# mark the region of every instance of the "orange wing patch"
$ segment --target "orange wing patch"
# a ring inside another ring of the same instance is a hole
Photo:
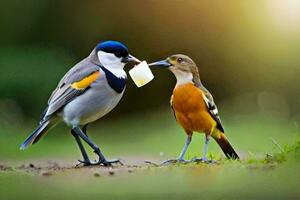
[[[93,73],[81,80],[77,82],[73,82],[75,83],[71,84],[71,87],[75,89],[80,90],[84,89],[91,85],[100,75],[100,73],[101,72],[97,71]]]

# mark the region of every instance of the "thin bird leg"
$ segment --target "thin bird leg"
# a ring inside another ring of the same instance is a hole
[[[90,165],[91,163],[89,159],[88,154],[87,154],[83,145],[81,141],[79,136],[72,130],[71,131],[71,132],[75,139],[78,145],[80,150],[83,157],[83,161],[79,160],[78,160],[79,162],[84,164],[85,165]]]
[[[82,128],[82,132],[87,136],[88,136],[87,133],[87,128],[89,124],[85,124]]]
[[[192,137],[191,136],[187,136],[187,138],[185,144],[181,153],[178,159],[179,160],[184,161],[184,157],[189,145],[191,142]]]
[[[208,160],[206,156],[208,148],[208,146],[210,139],[210,135],[205,135],[205,142],[204,147],[203,154],[202,158],[198,158],[196,157],[191,160],[191,162],[195,162],[197,163],[201,162],[210,163],[217,163],[213,160]]]
[[[192,137],[191,135],[188,135],[184,146],[182,151],[178,159],[170,159],[162,162],[161,165],[163,165],[167,164],[180,162],[185,163],[189,162],[187,161],[185,161],[184,158],[186,152],[190,143],[191,143]]]
[[[111,160],[107,160],[101,152],[98,146],[91,141],[82,131],[79,127],[74,127],[72,130],[88,144],[94,151],[99,157],[99,161],[97,163],[93,163],[93,164],[98,165],[102,164],[106,166],[111,166],[113,162],[114,163],[118,163],[122,164],[119,159]]]
[[[206,156],[208,148],[208,144],[210,139],[210,136],[205,135],[205,141],[203,153],[202,161],[206,162],[207,160]]]

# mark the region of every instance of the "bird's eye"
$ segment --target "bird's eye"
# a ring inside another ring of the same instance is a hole
[[[121,53],[119,52],[115,52],[115,56],[117,57],[121,57]]]
[[[178,58],[177,61],[179,63],[180,63],[184,60],[182,58]]]

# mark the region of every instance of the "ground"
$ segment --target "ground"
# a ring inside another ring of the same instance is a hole
[[[162,113],[146,114],[142,118],[138,116],[132,116],[125,119],[105,120],[89,129],[89,135],[95,142],[100,145],[105,155],[109,158],[121,157],[125,166],[103,167],[88,167],[76,166],[77,160],[81,158],[75,142],[65,126],[60,126],[53,130],[37,144],[25,151],[19,151],[18,146],[34,126],[33,123],[23,124],[13,127],[4,124],[1,128],[0,156],[0,176],[1,184],[0,191],[1,199],[120,199],[261,199],[300,199],[300,193],[299,189],[300,177],[299,140],[299,131],[294,122],[278,118],[272,119],[261,117],[239,117],[237,121],[233,119],[223,122],[228,130],[227,135],[241,157],[241,161],[229,161],[224,158],[218,146],[212,141],[209,147],[209,156],[216,160],[215,164],[204,163],[180,165],[160,166],[159,167],[143,162],[149,160],[157,164],[168,158],[174,158],[179,154],[184,142],[184,134],[173,118],[171,113],[162,111]],[[196,134],[186,157],[188,159],[201,155],[203,144],[203,135]],[[159,121],[156,116],[160,116]],[[93,153],[89,151],[92,157]]]

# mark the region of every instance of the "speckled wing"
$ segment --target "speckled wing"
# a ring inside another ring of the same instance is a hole
[[[48,107],[46,112],[43,118],[44,120],[60,109],[76,97],[84,93],[95,80],[99,78],[100,74],[99,67],[86,59],[79,63],[69,70],[59,83],[57,87],[53,92],[48,101]]]
[[[202,86],[200,89],[203,91],[203,98],[211,115],[213,118],[217,123],[217,129],[218,127],[220,131],[224,132],[224,129],[222,125],[221,120],[219,116],[218,110],[216,104],[215,104],[212,96],[208,90]]]

